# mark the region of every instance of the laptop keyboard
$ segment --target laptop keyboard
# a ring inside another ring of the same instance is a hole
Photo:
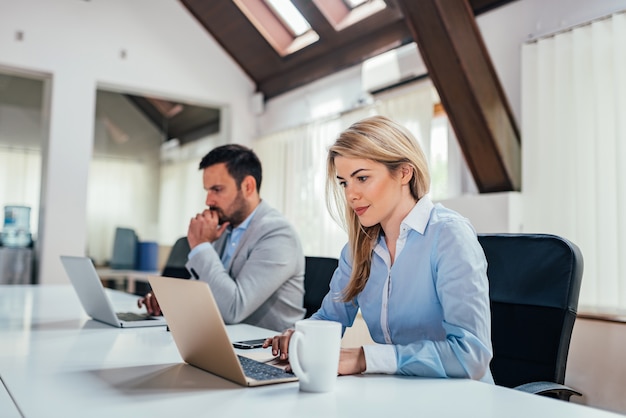
[[[239,360],[246,376],[259,381],[287,378],[293,378],[294,374],[287,372],[280,368],[254,360],[244,356],[238,355]]]
[[[115,314],[119,317],[117,318],[123,321],[139,321],[143,320],[150,319],[149,315],[131,312],[119,312]]]

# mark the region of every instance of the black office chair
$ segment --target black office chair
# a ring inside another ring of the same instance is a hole
[[[309,317],[319,309],[323,299],[329,290],[329,284],[334,272],[338,265],[338,259],[325,257],[315,257],[307,256],[305,259],[305,268],[304,283],[305,289],[304,302],[304,306],[306,310],[305,318]]]
[[[573,395],[582,394],[564,385],[566,366],[572,330],[576,316],[583,269],[583,258],[578,246],[563,238],[546,234],[479,234],[478,239],[484,250],[488,264],[487,274],[489,279],[492,323],[492,339],[494,355],[491,364],[491,370],[496,384],[567,401]]]
[[[186,237],[180,237],[172,247],[169,255],[161,274],[163,276],[176,278],[189,279],[191,275],[185,267],[190,248]],[[144,296],[152,290],[148,282],[137,282],[135,286],[135,294],[139,296]]]
[[[176,278],[189,279],[191,276],[189,272],[185,267],[190,249],[187,237],[181,237],[173,245],[161,275],[163,276]]]

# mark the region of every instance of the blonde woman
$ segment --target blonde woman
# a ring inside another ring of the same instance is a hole
[[[350,240],[341,253],[339,264],[322,305],[311,319],[339,321],[344,328],[352,325],[359,307],[375,344],[353,349],[342,349],[338,374],[380,373],[438,377],[457,377],[493,382],[489,367],[492,354],[490,335],[490,315],[486,259],[473,228],[467,219],[439,204],[433,204],[428,195],[430,180],[426,157],[415,139],[406,129],[387,118],[376,116],[359,121],[344,131],[329,149],[327,161],[327,203],[332,214],[344,222]],[[265,346],[272,346],[273,354],[288,360],[288,343],[293,329],[265,341]]]

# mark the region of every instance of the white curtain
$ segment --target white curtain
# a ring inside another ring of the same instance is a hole
[[[253,146],[263,165],[263,179],[260,196],[292,222],[300,237],[305,255],[313,256],[328,256],[337,257],[347,237],[341,228],[335,223],[327,212],[324,199],[325,177],[325,153],[337,133],[341,130],[342,122],[340,117],[290,129],[261,139],[255,142]]]
[[[523,115],[522,140],[524,227],[527,232],[549,232],[569,238],[581,248],[585,264],[580,301],[581,305],[620,308],[626,308],[626,36],[626,14],[621,13],[524,45],[522,51],[522,109]]]
[[[190,219],[205,208],[204,201],[207,193],[203,190],[202,173],[198,168],[201,158],[192,158],[194,159],[166,163],[161,166],[161,174],[159,212],[159,242],[168,245],[173,245],[177,239],[186,235]]]
[[[430,141],[431,135],[431,122],[433,115],[433,86],[429,79],[417,84],[410,90],[386,96],[382,96],[375,102],[375,107],[378,114],[389,117],[405,127],[413,133],[427,156],[431,155]]]
[[[4,207],[8,205],[13,205],[28,206],[31,208],[30,217],[30,228],[34,238],[37,232],[38,222],[41,176],[41,152],[38,150],[20,149],[7,147],[0,147],[0,205],[2,224],[0,224],[0,231],[4,222]]]
[[[161,148],[159,179],[158,189],[160,194],[158,200],[158,242],[163,245],[173,245],[180,238],[186,235],[190,219],[198,213],[205,209],[206,192],[203,188],[202,172],[199,168],[199,164],[202,159],[209,151],[223,143],[220,138],[208,137],[180,146]]]
[[[158,199],[158,191],[156,186],[158,179],[158,166],[154,163],[144,163],[138,160],[129,160],[118,158],[94,157],[90,167],[87,203],[87,254],[98,263],[103,263],[109,261],[112,253],[114,236],[116,227],[126,227],[134,229],[141,241],[151,241],[156,239],[156,215],[158,211],[154,204]]]
[[[286,216],[294,225],[299,234],[306,255],[319,256],[338,257],[341,249],[347,241],[347,235],[340,226],[336,224],[327,212],[325,200],[326,157],[328,148],[340,132],[356,121],[368,116],[380,114],[390,117],[407,127],[418,139],[427,152],[429,148],[430,126],[433,110],[433,96],[430,81],[416,85],[409,89],[403,89],[401,94],[393,94],[379,99],[375,104],[333,117],[265,136],[254,142],[253,148],[263,163],[264,178],[261,191],[261,196]]]
[[[290,139],[296,137],[305,135],[304,129],[300,128],[289,129],[263,138],[254,142],[252,147],[262,162],[263,174],[260,193],[262,198],[275,208],[283,210],[288,199],[286,195],[286,188],[282,186],[285,181],[287,158],[287,145]]]

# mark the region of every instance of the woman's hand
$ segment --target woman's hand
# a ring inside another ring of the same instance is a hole
[[[363,347],[356,348],[341,348],[338,370],[338,375],[347,375],[363,373],[366,369],[366,362]],[[263,348],[272,347],[272,355],[276,356],[282,361],[287,361],[289,357],[289,342],[294,330],[289,328],[281,334],[276,336],[267,338],[263,344]]]
[[[347,375],[358,374],[363,373],[366,369],[366,362],[363,347],[359,347],[357,348],[342,348],[340,354],[338,374],[341,375]]]
[[[287,360],[289,355],[289,341],[295,329],[288,329],[281,334],[273,337],[267,338],[263,344],[263,348],[272,347],[272,355],[278,356],[280,360]]]

